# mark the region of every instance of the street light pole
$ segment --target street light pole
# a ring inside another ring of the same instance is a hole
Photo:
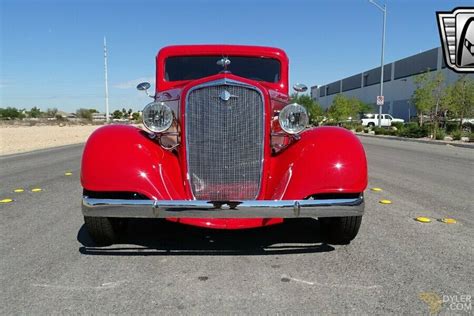
[[[383,7],[377,3],[373,0],[369,0],[370,3],[374,5],[380,10],[383,12],[383,19],[382,40],[381,62],[380,94],[383,98],[383,91],[384,71],[384,61],[385,39],[386,19],[386,15],[387,11],[386,8],[386,4],[383,5]],[[378,127],[381,127],[381,125],[382,105],[379,105]]]
[[[106,38],[104,35],[104,71],[105,91],[105,105],[106,111],[105,122],[108,123],[109,121],[109,105],[108,86],[108,75],[107,56],[107,49]]]

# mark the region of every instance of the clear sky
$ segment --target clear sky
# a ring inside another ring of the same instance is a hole
[[[380,62],[382,12],[365,0],[275,0],[271,1],[245,0],[198,1],[90,0],[37,0],[0,0],[1,39],[0,90],[0,107],[12,106],[29,108],[36,105],[42,108],[55,107],[67,111],[75,111],[78,107],[96,108],[104,112],[103,36],[108,37],[110,105],[111,110],[124,107],[140,110],[150,99],[134,89],[137,83],[145,79],[154,84],[154,58],[159,48],[171,44],[186,44],[209,43],[269,45],[283,48],[289,54],[291,83],[302,82],[309,86],[324,84],[378,66]],[[450,10],[457,6],[473,5],[473,1],[425,0],[386,0],[388,9],[387,28],[386,61],[390,62],[440,45],[435,10]]]

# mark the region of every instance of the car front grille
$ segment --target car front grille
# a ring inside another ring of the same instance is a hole
[[[259,192],[262,172],[264,133],[264,105],[263,98],[260,92],[250,86],[224,84],[220,83],[215,85],[198,86],[190,90],[186,98],[185,121],[185,131],[188,169],[189,179],[194,197],[199,200],[206,200],[221,201],[255,199]]]

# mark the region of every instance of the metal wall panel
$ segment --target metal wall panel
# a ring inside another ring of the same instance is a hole
[[[323,97],[326,96],[326,86],[321,86],[319,89],[319,97]]]
[[[428,70],[437,70],[438,47],[425,52],[406,58],[400,60],[395,63],[395,71],[394,78],[398,79],[425,72]]]
[[[342,82],[342,91],[346,91],[356,89],[361,87],[361,74],[359,74],[343,79]]]
[[[328,87],[327,91],[327,95],[329,95],[336,94],[341,92],[340,89],[340,81],[338,81],[327,85]]]
[[[379,67],[372,69],[364,73],[363,72],[364,80],[364,86],[368,86],[381,83],[380,82],[380,67]],[[388,64],[384,66],[384,82],[390,81],[391,79],[391,64]]]

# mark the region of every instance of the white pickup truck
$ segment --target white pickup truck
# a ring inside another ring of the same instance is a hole
[[[378,124],[379,114],[364,114],[361,120],[362,125],[364,126],[373,127],[378,126]],[[391,126],[392,122],[397,122],[404,123],[404,120],[402,119],[392,117],[390,114],[381,114],[381,126],[383,127],[387,127]]]

